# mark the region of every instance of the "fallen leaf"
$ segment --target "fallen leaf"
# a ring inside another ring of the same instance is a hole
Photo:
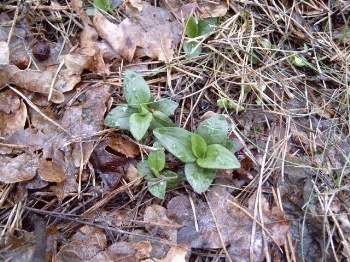
[[[110,138],[109,140],[109,144],[108,146],[114,150],[130,158],[133,158],[139,154],[140,152],[139,146],[125,138],[120,134],[116,134],[116,136]]]
[[[157,259],[155,258],[143,260],[145,262],[184,262],[189,260],[186,260],[186,257],[189,252],[188,246],[186,245],[177,245],[175,246],[171,246],[171,247],[166,256],[162,259]]]
[[[0,156],[0,181],[6,183],[13,183],[25,181],[32,179],[36,175],[36,171],[38,163],[38,157],[33,154],[25,153],[13,158],[4,156]]]
[[[58,162],[54,161],[43,160],[39,160],[38,170],[37,170],[39,175],[44,181],[53,182],[62,182],[66,179],[64,169],[62,163],[58,164]]]
[[[145,211],[144,218],[144,222],[148,222],[145,226],[146,230],[154,235],[157,231],[159,234],[167,237],[167,239],[175,243],[177,242],[177,229],[173,226],[176,225],[172,219],[168,218],[167,213],[166,215],[167,210],[163,207],[159,205],[154,204],[152,205],[147,207]]]
[[[79,261],[83,260],[87,261],[93,260],[96,255],[107,247],[107,240],[106,236],[102,230],[91,226],[83,226],[73,235],[71,239],[72,241],[61,248],[57,255],[57,261],[67,261],[67,257],[71,258],[73,252],[73,257],[80,259],[71,261]]]
[[[0,108],[0,126],[1,136],[5,137],[9,137],[13,135],[15,133],[24,129],[25,124],[27,116],[27,108],[23,101],[18,99],[18,97],[9,95],[6,100],[6,103],[3,104],[3,108],[4,107],[8,106],[8,109],[3,109],[9,113],[3,112],[5,113],[2,113]],[[17,102],[19,102],[19,106],[15,109]],[[11,104],[13,100],[14,105],[11,105]],[[5,95],[10,93],[8,93],[6,91]],[[4,100],[6,99],[2,99],[0,100]]]
[[[252,219],[239,207],[240,205],[230,193],[223,187],[215,186],[208,191],[207,196],[210,207],[199,199],[194,199],[199,231],[196,230],[191,206],[187,197],[182,196],[178,196],[169,201],[167,211],[168,217],[174,219],[175,222],[182,223],[183,228],[179,229],[177,237],[179,244],[186,244],[191,248],[222,248],[222,243],[229,247],[228,252],[231,258],[237,261],[249,260],[251,247],[250,246],[251,231],[253,223]],[[283,244],[289,228],[289,223],[285,218],[283,212],[279,209],[275,207],[270,210],[267,201],[263,199],[262,207],[263,211],[263,219],[267,235],[273,238],[267,237],[269,243],[273,242],[279,245]],[[261,228],[258,226],[254,238],[255,240],[252,249],[254,252],[254,260],[261,261],[264,257]],[[249,200],[249,206],[244,208],[253,216],[255,199],[253,195]]]
[[[112,47],[115,52],[128,61],[131,62],[135,56],[138,57],[148,56],[148,57],[169,63],[173,58],[174,53],[173,49],[177,47],[181,39],[182,33],[182,29],[173,16],[166,10],[159,7],[155,7],[146,2],[142,2],[142,11],[136,22],[129,18],[124,19],[119,25],[115,24],[106,19],[107,18],[97,11],[94,18],[94,25],[100,37],[106,40]]]
[[[220,1],[217,3],[213,2],[202,1],[198,2],[199,17],[201,18],[201,19],[213,17],[221,17],[227,14],[228,8],[227,1]]]

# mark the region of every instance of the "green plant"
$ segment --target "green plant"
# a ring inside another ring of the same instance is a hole
[[[217,103],[218,107],[222,108],[226,108],[232,110],[234,110],[240,112],[244,111],[245,109],[244,107],[233,101],[229,101],[229,100],[225,98],[220,98],[222,99],[217,100]]]
[[[160,150],[150,151],[147,161],[142,161],[137,164],[137,168],[140,175],[144,175],[148,183],[148,187],[151,194],[161,199],[164,199],[166,188],[173,188],[177,186],[181,180],[180,176],[174,172],[169,170],[164,170],[165,166],[165,152]],[[160,144],[156,142],[154,145],[155,148],[159,148]]]
[[[127,104],[119,105],[109,112],[104,121],[106,126],[120,128],[118,129],[129,130],[136,139],[141,140],[144,136],[149,128],[152,129],[159,127],[167,127],[175,126],[173,122],[168,117],[173,114],[178,105],[177,103],[168,99],[162,99],[154,102],[148,85],[141,75],[130,70],[125,70],[124,77],[123,89]]]
[[[237,149],[237,145],[232,141],[227,139],[229,125],[223,115],[215,115],[202,122],[194,133],[188,131],[177,127],[166,127],[154,129],[153,133],[158,140],[163,146],[167,150],[180,160],[185,163],[185,176],[189,183],[197,193],[201,193],[207,190],[216,176],[217,169],[234,169],[240,167],[240,163],[233,154]]]
[[[184,40],[183,45],[183,49],[188,57],[191,58],[195,57],[201,54],[202,48],[202,46],[201,41],[205,40],[206,35],[212,33],[213,29],[211,26],[217,24],[217,19],[215,18],[209,18],[201,19],[197,20],[194,16],[190,16],[187,21],[186,28],[186,36],[191,39],[187,40]]]
[[[94,5],[94,6],[103,11],[108,12],[113,10],[113,7],[112,0],[95,0],[93,1]]]

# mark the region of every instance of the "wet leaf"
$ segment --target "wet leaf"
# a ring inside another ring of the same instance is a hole
[[[148,85],[142,76],[139,74],[130,70],[126,70],[124,73],[124,78],[123,87],[124,95],[127,101],[128,105],[134,107],[138,108],[139,105],[148,103],[151,99],[151,95],[150,90]]]
[[[147,161],[150,168],[156,175],[159,175],[159,172],[163,170],[165,166],[165,155],[164,151],[158,150],[154,150],[149,153],[148,161],[147,159]]]
[[[169,99],[163,99],[156,101],[149,104],[149,107],[157,111],[158,111],[162,112],[165,116],[169,116],[172,115],[178,106],[178,103],[175,102]]]
[[[104,121],[104,123],[106,126],[119,128],[125,130],[129,130],[130,128],[129,119],[131,115],[137,112],[136,108],[129,107],[128,105],[120,105],[111,110],[106,117]]]
[[[191,138],[191,132],[180,128],[174,127],[165,127],[163,128],[158,128],[153,131],[155,136],[164,147],[167,150],[180,160],[186,163],[195,162],[196,158],[192,151]]]
[[[185,52],[189,58],[193,58],[198,56],[201,54],[202,50],[202,46],[198,41],[194,40],[184,40],[183,44],[183,48]]]
[[[173,179],[168,180],[167,178],[166,187],[170,189],[173,188],[177,187],[181,181],[182,180],[181,176],[180,176],[176,173],[172,171],[168,170],[167,170],[162,173],[162,176],[169,178],[172,177]]]
[[[197,134],[193,133],[192,135],[191,133],[191,139],[192,151],[197,158],[204,158],[207,150],[207,145],[205,141],[202,137]]]
[[[159,111],[155,111],[151,114],[153,114],[153,118],[150,127],[152,129],[163,127],[175,127],[175,125],[166,115]]]
[[[212,144],[220,144],[224,143],[228,135],[228,129],[229,127],[227,122],[224,116],[222,115],[215,115],[200,123],[200,124],[195,132],[196,133],[202,137],[206,142],[208,146]]]
[[[140,113],[135,113],[130,116],[130,130],[132,134],[137,140],[141,140],[143,138],[147,131],[151,123],[152,119],[153,118],[152,113],[149,112],[145,115],[140,115]]]
[[[191,185],[195,192],[200,193],[205,192],[210,186],[214,179],[216,175],[216,170],[203,168],[198,165],[195,163],[189,163],[185,165],[185,172],[186,178],[190,185]]]
[[[159,199],[164,199],[165,195],[166,187],[167,185],[165,181],[161,181],[160,182],[161,178],[160,176],[159,179],[155,179],[149,180],[147,184],[148,184],[148,188],[150,193],[156,197],[161,198]]]
[[[213,144],[208,146],[205,157],[197,159],[197,163],[200,167],[214,169],[232,169],[239,168],[240,164],[236,157],[227,149],[221,145],[217,144]]]

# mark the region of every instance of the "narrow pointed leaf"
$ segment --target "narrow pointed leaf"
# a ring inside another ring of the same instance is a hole
[[[186,35],[191,38],[194,38],[198,36],[198,24],[196,20],[193,16],[192,16],[188,18],[186,26]]]
[[[221,145],[217,144],[213,144],[208,146],[205,158],[203,158],[197,159],[197,163],[200,167],[204,168],[215,169],[235,169],[240,167],[240,163],[234,155],[227,149]]]
[[[159,172],[163,170],[165,166],[165,155],[164,151],[158,150],[154,150],[149,153],[148,162],[148,164],[151,170],[157,175],[159,174]]]
[[[192,150],[195,156],[199,158],[204,158],[205,154],[207,150],[207,145],[204,139],[200,136],[198,134],[192,133],[191,136],[191,140]]]
[[[191,141],[191,132],[177,127],[165,127],[163,128],[157,128],[152,132],[155,136],[167,151],[168,151],[183,162],[188,163],[196,161],[197,157],[193,154],[192,150]]]
[[[106,126],[118,128],[125,130],[130,130],[129,119],[132,114],[137,112],[137,109],[129,107],[128,105],[120,105],[111,110],[106,117],[104,121],[104,123]]]
[[[210,186],[216,175],[216,170],[212,169],[206,169],[199,166],[195,163],[189,163],[185,165],[185,172],[186,178],[190,185],[191,185],[195,192],[200,193],[205,192]]]
[[[169,116],[173,114],[178,105],[179,104],[169,99],[162,99],[157,101],[156,101],[149,104],[149,108],[151,108],[161,112],[166,116]]]
[[[152,120],[152,115],[149,111],[149,113],[145,115],[140,115],[139,113],[135,113],[130,116],[130,123],[129,121],[130,126],[130,130],[132,134],[137,140],[141,140],[147,131],[147,130],[149,127]]]
[[[126,99],[129,106],[135,107],[137,108],[139,104],[149,103],[151,96],[150,90],[148,85],[141,75],[137,73],[130,70],[126,70],[124,74],[124,80],[123,87],[124,95]]]
[[[224,116],[222,115],[215,115],[203,121],[198,127],[195,133],[199,135],[206,141],[207,145],[216,144],[220,144],[224,143],[228,135],[229,126]]]

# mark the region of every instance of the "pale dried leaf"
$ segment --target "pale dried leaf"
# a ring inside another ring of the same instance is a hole
[[[30,154],[25,153],[13,158],[4,156],[0,156],[0,181],[6,183],[13,183],[25,181],[32,179],[36,174],[37,167],[38,163],[38,159],[36,155]]]
[[[122,136],[121,134],[117,134],[117,135],[109,139],[109,147],[110,147],[120,153],[128,157],[133,158],[136,156],[140,153],[140,150],[138,146]]]
[[[219,1],[219,3],[215,3],[211,2],[209,3],[205,1],[203,1],[198,3],[199,17],[203,19],[205,18],[214,17],[221,17],[225,15],[226,15],[228,8],[227,1]]]
[[[9,64],[9,49],[8,45],[6,41],[0,41],[0,64],[7,65]]]
[[[24,129],[25,124],[27,115],[27,108],[23,101],[20,101],[20,105],[18,109],[8,114],[4,113],[0,113],[0,126],[1,136],[5,137],[9,137],[11,136],[15,133],[19,131]]]

